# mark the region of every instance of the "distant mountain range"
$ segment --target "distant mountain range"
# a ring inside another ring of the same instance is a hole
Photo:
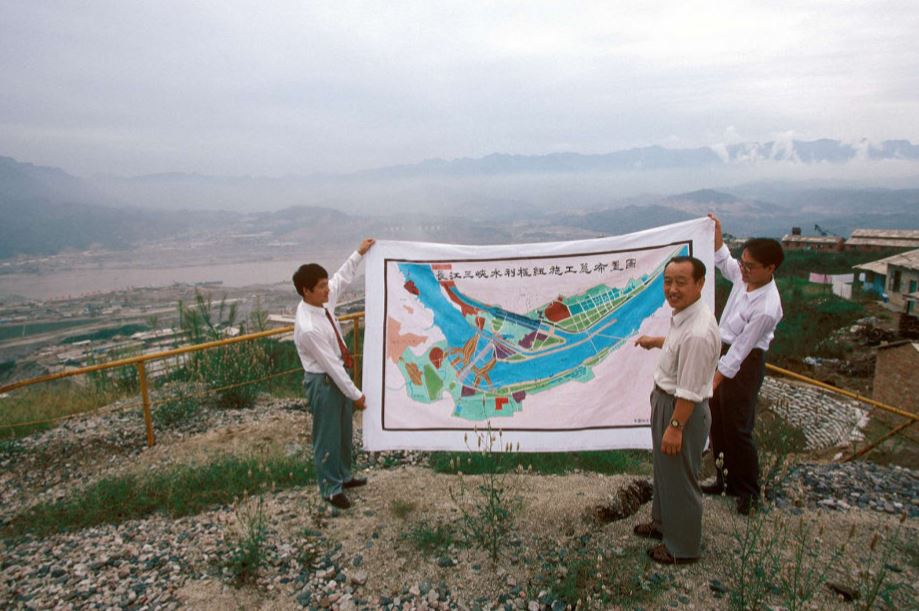
[[[792,140],[785,142],[746,143],[686,149],[671,149],[659,146],[635,148],[602,154],[557,153],[532,155],[493,154],[478,158],[463,158],[451,160],[431,159],[416,164],[385,167],[356,173],[364,177],[399,177],[438,174],[458,175],[545,172],[582,172],[692,168],[715,165],[738,165],[776,162],[809,164],[820,163],[843,163],[857,159],[872,160],[919,160],[919,145],[913,145],[909,140],[889,140],[874,144],[866,140],[855,144],[828,139],[811,141]]]
[[[103,195],[86,182],[69,174],[60,168],[42,166],[21,162],[9,157],[0,156],[0,202],[7,201],[38,199],[61,202],[84,202],[103,203],[106,199]]]
[[[782,235],[796,225],[807,230],[817,224],[845,236],[856,227],[898,228],[919,226],[919,189],[864,188],[826,180],[820,188],[801,183],[762,180],[724,188],[616,197],[620,178],[607,179],[603,173],[624,170],[646,176],[639,183],[666,191],[652,170],[701,168],[734,164],[843,165],[854,159],[919,161],[919,146],[900,140],[852,145],[830,140],[741,144],[693,149],[640,148],[600,155],[561,153],[540,156],[492,155],[476,159],[434,160],[343,175],[316,175],[276,178],[220,177],[178,173],[124,178],[77,178],[58,168],[43,167],[0,156],[0,256],[49,254],[96,245],[125,250],[141,242],[217,230],[242,233],[265,232],[288,243],[331,244],[370,234],[383,238],[472,243],[558,240],[629,232],[717,212],[735,235]]]
[[[31,255],[53,254],[70,249],[82,250],[96,245],[114,249],[127,249],[138,242],[182,233],[191,227],[237,216],[229,213],[216,214],[208,211],[178,212],[112,206],[112,200],[99,192],[91,185],[59,169],[18,162],[10,157],[0,157],[0,259],[22,254]]]

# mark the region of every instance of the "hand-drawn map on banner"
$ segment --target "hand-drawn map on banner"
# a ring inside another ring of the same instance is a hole
[[[633,346],[638,335],[667,335],[671,311],[663,296],[663,269],[671,257],[691,254],[702,259],[710,271],[704,298],[713,305],[713,223],[705,218],[628,235],[572,242],[493,246],[463,246],[380,241],[367,255],[366,322],[363,387],[369,401],[363,426],[365,449],[475,449],[474,430],[501,429],[503,443],[520,444],[520,451],[555,451],[579,449],[649,448],[650,394],[658,353]]]

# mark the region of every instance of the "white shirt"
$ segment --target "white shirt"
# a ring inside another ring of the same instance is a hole
[[[712,383],[720,352],[721,343],[717,321],[710,309],[700,298],[695,303],[672,315],[670,329],[662,347],[662,352],[653,376],[656,384],[663,390],[677,397],[697,403],[712,396]]]
[[[715,264],[725,277],[734,284],[721,317],[720,327],[722,340],[731,346],[727,353],[719,360],[718,369],[725,377],[732,378],[737,374],[742,363],[752,350],[757,348],[767,351],[774,336],[775,329],[783,316],[780,295],[774,279],[767,284],[750,292],[743,281],[739,262],[733,258],[727,246],[723,245],[715,254]]]
[[[325,308],[311,305],[301,299],[297,309],[294,330],[294,339],[301,362],[306,372],[327,374],[346,397],[354,401],[359,400],[362,394],[345,370],[337,337],[326,315],[326,308],[330,312],[340,335],[341,330],[333,313],[341,291],[353,281],[356,269],[363,257],[355,251],[329,281],[329,297]]]

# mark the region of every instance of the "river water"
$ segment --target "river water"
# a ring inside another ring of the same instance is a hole
[[[167,267],[153,267],[137,266],[83,268],[37,273],[0,275],[0,297],[16,295],[35,300],[49,300],[71,298],[139,287],[151,287],[166,286],[176,283],[192,284],[206,282],[221,282],[224,286],[237,287],[260,284],[290,283],[292,274],[298,266],[309,261],[302,259],[281,259],[279,260]],[[336,254],[321,254],[313,259],[328,269],[331,275],[349,254],[345,252]]]

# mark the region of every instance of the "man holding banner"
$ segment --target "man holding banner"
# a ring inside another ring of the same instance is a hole
[[[353,477],[351,470],[352,438],[352,405],[360,410],[365,408],[366,398],[353,382],[346,369],[353,367],[353,359],[342,338],[334,312],[341,291],[351,283],[363,256],[374,244],[374,239],[365,239],[330,280],[324,268],[314,263],[300,266],[293,276],[293,283],[301,299],[297,309],[294,332],[294,341],[305,372],[304,387],[312,417],[312,445],[317,478],[322,496],[334,506],[345,510],[352,505],[342,489],[366,485],[366,479]]]
[[[711,441],[714,457],[721,456],[728,478],[719,470],[715,483],[702,487],[703,492],[709,494],[728,494],[737,496],[737,512],[747,516],[758,505],[760,492],[758,455],[753,436],[757,396],[765,376],[765,353],[769,349],[777,326],[783,316],[780,294],[773,275],[784,259],[782,244],[770,238],[753,238],[745,242],[740,260],[734,259],[723,240],[722,225],[715,215],[709,214],[715,224],[715,263],[725,278],[734,284],[721,316],[722,353],[713,382]]]
[[[691,256],[679,256],[670,260],[664,271],[664,291],[667,302],[673,310],[667,337],[641,335],[634,344],[645,349],[660,348],[662,352],[653,376],[655,384],[651,397],[652,411],[651,419],[654,487],[651,522],[639,524],[633,530],[638,536],[663,540],[661,544],[649,549],[648,554],[655,561],[667,565],[694,562],[700,556],[702,523],[702,496],[697,477],[711,422],[708,400],[712,395],[712,380],[716,369],[720,346],[719,330],[714,314],[702,299],[706,270],[703,262]]]

